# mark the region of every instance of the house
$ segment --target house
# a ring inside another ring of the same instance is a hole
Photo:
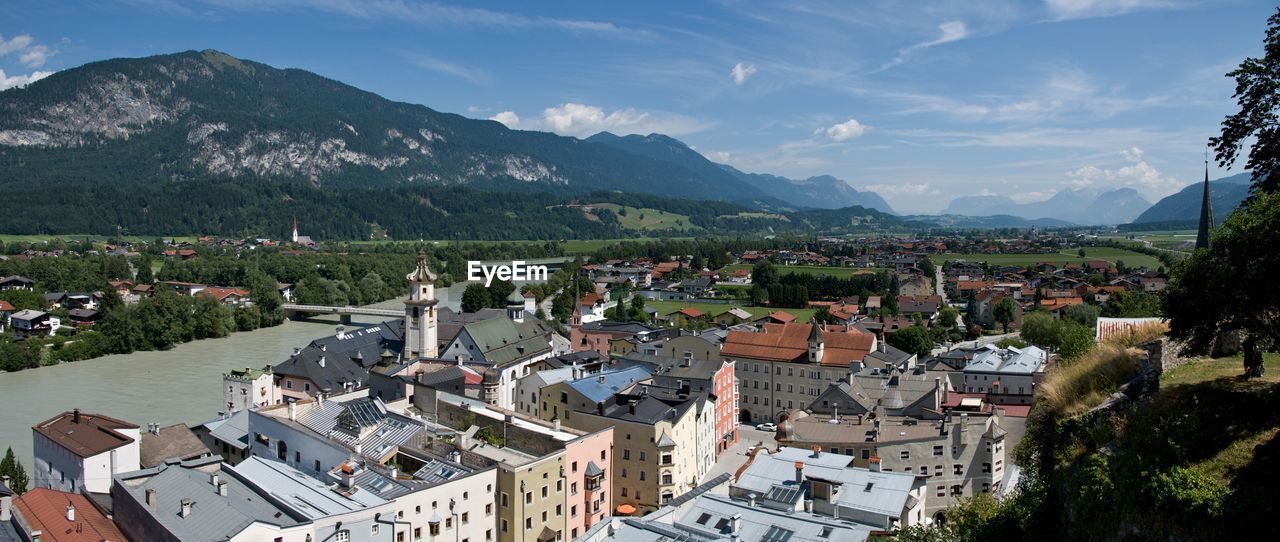
[[[739,307],[732,307],[713,316],[712,321],[718,325],[728,327],[750,321],[752,317],[751,313]]]
[[[815,448],[811,450],[782,446],[775,452],[761,450],[751,457],[730,487],[729,496],[752,502],[761,507],[791,513],[810,511],[815,514],[866,525],[879,530],[889,531],[908,526],[926,524],[931,520],[925,514],[927,497],[925,480],[912,474],[882,470],[879,461],[871,461],[868,467],[853,467],[854,457]]]
[[[814,414],[799,410],[791,413],[779,426],[777,437],[779,445],[805,449],[821,449],[824,453],[841,454],[852,458],[851,466],[870,468],[878,461],[881,471],[903,473],[919,477],[927,487],[924,508],[924,517],[940,520],[942,511],[966,498],[982,493],[1000,494],[1005,474],[1005,432],[1000,426],[998,416],[962,413],[957,416],[948,415],[936,420],[920,420],[912,417]]]
[[[986,393],[988,402],[996,404],[1030,405],[1036,388],[1044,378],[1047,365],[1047,353],[1033,345],[1022,348],[1010,347],[1002,349],[993,345],[985,345],[964,368],[964,393]]]
[[[742,422],[776,421],[788,411],[809,405],[831,382],[843,380],[851,370],[859,370],[868,354],[878,349],[878,340],[875,335],[853,327],[814,324],[764,324],[759,332],[730,331],[721,349],[721,357],[735,362],[735,374],[739,380],[740,414]]]
[[[216,454],[220,455],[223,461],[234,466],[250,456],[248,429],[248,410],[241,410],[228,416],[224,413],[222,417],[197,426],[192,430],[204,445]]]
[[[680,282],[675,288],[694,297],[708,297],[712,292],[711,288],[715,285],[714,277],[701,277],[697,278],[687,279]]]
[[[91,326],[99,320],[101,315],[98,311],[92,309],[82,308],[68,310],[68,316],[72,323],[78,326]]]
[[[695,358],[693,352],[686,351],[687,355],[679,358],[669,357],[663,360],[662,369],[652,374],[653,386],[675,391],[677,398],[701,394],[706,396],[715,404],[714,417],[715,435],[717,439],[715,452],[717,456],[732,447],[739,439],[738,428],[739,424],[737,391],[734,362],[715,358]],[[683,337],[682,339],[699,340],[692,337]]]
[[[0,300],[0,335],[8,329],[10,316],[16,311],[15,307],[6,300]]]
[[[277,282],[277,290],[285,302],[289,302],[291,303],[295,301],[295,285],[290,283],[283,283]]]
[[[36,281],[26,277],[15,275],[0,277],[0,291],[17,290],[33,291],[35,287]]]
[[[933,286],[932,279],[919,274],[904,274],[899,276],[899,295],[904,296],[931,296],[937,294]]]
[[[265,406],[278,403],[281,399],[271,366],[267,366],[260,370],[247,367],[240,369],[233,369],[223,374],[224,397],[225,413],[230,414],[243,410]]]
[[[532,317],[523,317],[518,320],[503,316],[465,324],[451,343],[442,351],[441,358],[475,363],[493,368],[499,378],[495,405],[511,411],[515,405],[512,393],[516,379],[528,375],[528,365],[553,356],[550,337],[552,332],[546,324]]]
[[[111,520],[87,497],[81,493],[59,491],[38,487],[12,498],[12,503],[4,502],[4,510],[0,511],[0,539],[10,540],[4,537],[4,528],[13,525],[19,532],[17,540],[47,542],[82,542],[125,541],[129,540]]]
[[[140,464],[139,441],[141,437],[139,426],[99,414],[83,413],[78,409],[59,414],[32,427],[34,460],[33,477],[34,486],[68,492],[85,492],[105,494],[110,490],[111,478],[116,474],[138,469]]]
[[[30,309],[25,309],[9,314],[9,322],[12,327],[15,340],[23,340],[31,337],[52,336],[60,324],[57,318],[47,313]]]
[[[99,306],[103,295],[99,292],[49,292],[44,295],[46,306],[55,309],[60,308],[69,310],[74,309],[87,309],[96,310]]]
[[[248,290],[237,288],[229,288],[209,286],[200,290],[193,295],[205,296],[213,299],[218,302],[231,307],[243,307],[251,305],[250,294]]]
[[[165,281],[163,284],[179,295],[192,296],[209,287],[203,284],[178,281]]]
[[[184,261],[196,258],[198,254],[194,249],[167,249],[162,252],[163,256],[167,258],[175,258]]]
[[[783,311],[773,311],[754,321],[755,325],[778,324],[787,324],[792,322],[796,319],[793,314]]]
[[[146,431],[142,433],[139,448],[139,462],[141,468],[153,468],[171,460],[183,461],[197,459],[212,455],[212,451],[199,439],[195,433],[184,424],[179,424],[163,427],[156,423],[151,423],[146,427]]]
[[[608,356],[610,352],[610,342],[616,339],[649,335],[658,329],[638,322],[617,322],[605,320],[600,320],[577,325],[573,325],[569,327],[571,348],[576,352],[587,351],[594,351],[603,356]]]
[[[928,294],[930,295],[898,295],[897,300],[900,314],[906,316],[913,316],[919,314],[923,320],[932,320],[937,314],[942,304],[942,300],[941,296]]]
[[[686,327],[692,323],[706,318],[707,314],[696,308],[692,307],[686,307],[673,311],[664,315],[665,319],[678,327]]]

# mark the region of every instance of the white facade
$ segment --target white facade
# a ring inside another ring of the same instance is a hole
[[[281,399],[278,388],[274,384],[272,373],[247,369],[243,371],[232,371],[224,374],[223,382],[224,388],[224,397],[223,406],[227,414],[279,403]]]
[[[109,493],[113,475],[118,473],[134,471],[140,469],[140,428],[116,429],[119,433],[133,439],[129,443],[93,456],[83,458],[46,437],[38,431],[33,431],[34,469],[32,475],[34,486],[75,493],[85,490],[92,493]]]

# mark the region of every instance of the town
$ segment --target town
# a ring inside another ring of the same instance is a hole
[[[558,293],[534,284],[510,289],[497,307],[446,308],[436,297],[439,267],[422,251],[405,277],[400,311],[372,310],[368,315],[400,314],[365,326],[347,320],[332,334],[298,345],[286,360],[229,370],[222,375],[223,400],[216,418],[169,426],[74,408],[33,424],[32,490],[6,501],[6,514],[28,533],[72,521],[88,522],[103,539],[234,540],[372,539],[418,540],[451,537],[464,540],[628,540],[686,527],[758,540],[774,528],[817,538],[859,540],[944,521],[945,510],[974,495],[1005,496],[1017,486],[1020,472],[1011,452],[1026,432],[1026,417],[1046,374],[1068,352],[1054,340],[1030,345],[1015,332],[1030,323],[1084,330],[1088,345],[1108,323],[1158,322],[1139,300],[1164,288],[1165,272],[1087,256],[1123,250],[1093,245],[1089,236],[1033,233],[1019,238],[969,237],[818,239],[791,246],[715,255],[725,265],[709,270],[703,257],[573,259],[557,266]],[[138,306],[161,292],[241,310],[256,304],[247,286],[136,278],[143,249],[174,265],[206,258],[246,259],[274,249],[295,260],[323,248],[297,249],[205,238],[189,244],[41,252],[27,248],[0,261],[21,270],[47,259],[121,259],[128,274],[101,291],[47,292],[40,279],[13,274],[0,279],[0,297],[42,301],[38,309],[2,305],[12,344],[35,344],[49,336],[66,337],[62,349],[95,330],[103,305]],[[297,304],[296,285],[270,281],[275,308],[305,319],[324,307]],[[1000,265],[948,256],[953,253],[1024,258],[1027,265]],[[565,291],[576,300],[563,319],[543,309]],[[491,292],[480,280],[463,294]],[[1130,250],[1127,257],[1161,260]]]

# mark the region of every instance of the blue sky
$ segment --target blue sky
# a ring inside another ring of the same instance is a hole
[[[679,138],[710,157],[744,170],[801,177],[828,173],[882,194],[901,212],[938,211],[956,196],[992,193],[1027,201],[1043,200],[1063,187],[1133,187],[1153,201],[1201,177],[1204,144],[1233,109],[1233,82],[1222,76],[1246,56],[1259,56],[1266,20],[1276,5],[1253,0],[1093,0],[905,2],[492,2],[457,4],[405,0],[213,0],[197,1],[137,0],[120,2],[8,2],[0,6],[0,87],[23,84],[35,76],[106,58],[212,48],[271,65],[306,69],[399,100],[478,118],[495,118],[515,128],[545,130],[582,137],[604,129],[619,133],[665,133]]]

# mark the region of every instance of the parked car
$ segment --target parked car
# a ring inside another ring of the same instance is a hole
[[[761,431],[772,432],[777,432],[777,426],[775,423],[767,422],[757,425],[756,428]]]

